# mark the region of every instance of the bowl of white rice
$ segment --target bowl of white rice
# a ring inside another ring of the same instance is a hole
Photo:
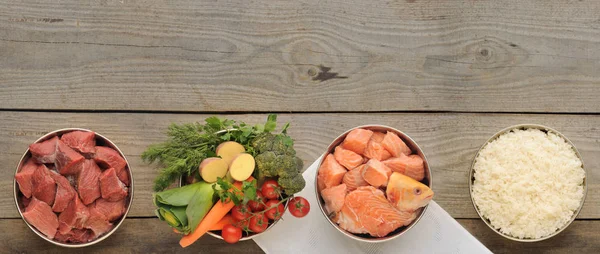
[[[509,239],[522,242],[535,242],[551,238],[564,230],[575,220],[583,205],[587,193],[586,174],[581,156],[572,143],[563,135],[557,131],[548,127],[534,124],[524,124],[509,127],[497,133],[482,146],[475,157],[470,172],[469,188],[472,201],[476,211],[485,223],[495,232]]]

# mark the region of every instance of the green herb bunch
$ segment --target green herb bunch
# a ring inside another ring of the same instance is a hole
[[[174,182],[179,180],[181,176],[192,175],[196,172],[201,161],[207,158],[216,156],[215,151],[217,146],[224,141],[235,141],[241,144],[245,147],[247,152],[255,156],[256,154],[255,150],[250,143],[258,134],[266,132],[273,132],[276,127],[277,116],[272,114],[268,116],[266,123],[252,126],[245,123],[227,119],[222,119],[213,116],[205,119],[205,123],[195,122],[197,123],[173,124],[170,125],[167,132],[168,140],[165,142],[149,146],[142,154],[142,158],[145,162],[152,163],[156,162],[163,167],[155,180],[153,188],[155,192],[162,191]],[[285,133],[289,123],[283,127],[282,133]]]

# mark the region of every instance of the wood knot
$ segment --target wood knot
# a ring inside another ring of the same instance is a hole
[[[445,55],[433,55],[427,56],[424,66],[425,71],[438,75],[449,76],[456,76],[462,79],[472,79],[487,78],[504,75],[511,71],[512,68],[524,62],[527,58],[527,53],[519,47],[512,46],[511,43],[503,41],[494,37],[488,37],[484,39],[469,41],[462,44],[456,44],[456,49],[452,51],[457,54]]]
[[[480,52],[482,56],[488,56],[488,52],[489,53],[487,49],[482,49]]]
[[[331,69],[332,68],[321,65],[319,65],[319,70],[320,70],[317,76],[313,77],[312,81],[318,81],[322,82],[331,79],[345,79],[348,77],[344,76],[339,76],[338,73],[334,72],[330,72]]]
[[[477,61],[482,62],[489,62],[494,61],[494,57],[492,53],[492,49],[487,47],[483,47],[478,50],[479,54],[476,54],[475,57]]]

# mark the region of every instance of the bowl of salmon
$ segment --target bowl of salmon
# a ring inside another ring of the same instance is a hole
[[[426,157],[415,141],[402,132],[391,127],[379,125],[364,125],[348,130],[333,141],[321,159],[316,177],[316,193],[320,209],[331,225],[350,238],[366,242],[384,242],[398,237],[412,228],[421,218],[434,194],[431,188],[431,174]]]
[[[14,196],[17,209],[28,227],[41,238],[56,245],[64,247],[83,247],[95,244],[107,238],[122,224],[129,210],[133,197],[133,180],[129,165],[123,154],[116,145],[102,135],[86,129],[70,128],[57,130],[46,134],[30,145],[18,164],[14,181]]]

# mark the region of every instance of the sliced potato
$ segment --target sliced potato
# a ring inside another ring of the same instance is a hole
[[[216,182],[218,177],[222,178],[226,176],[228,169],[228,164],[221,158],[214,157],[212,158],[208,158],[203,160],[200,165],[199,168],[200,175],[205,182],[211,183]]]
[[[249,154],[245,153],[241,153],[233,159],[229,168],[229,173],[234,180],[239,181],[243,181],[251,176],[255,168],[255,161],[253,156]]]
[[[217,156],[219,156],[229,165],[231,165],[232,160],[238,155],[241,153],[245,152],[245,148],[240,144],[236,142],[232,141],[228,141],[223,143],[221,143],[218,147],[217,145],[216,152]]]

